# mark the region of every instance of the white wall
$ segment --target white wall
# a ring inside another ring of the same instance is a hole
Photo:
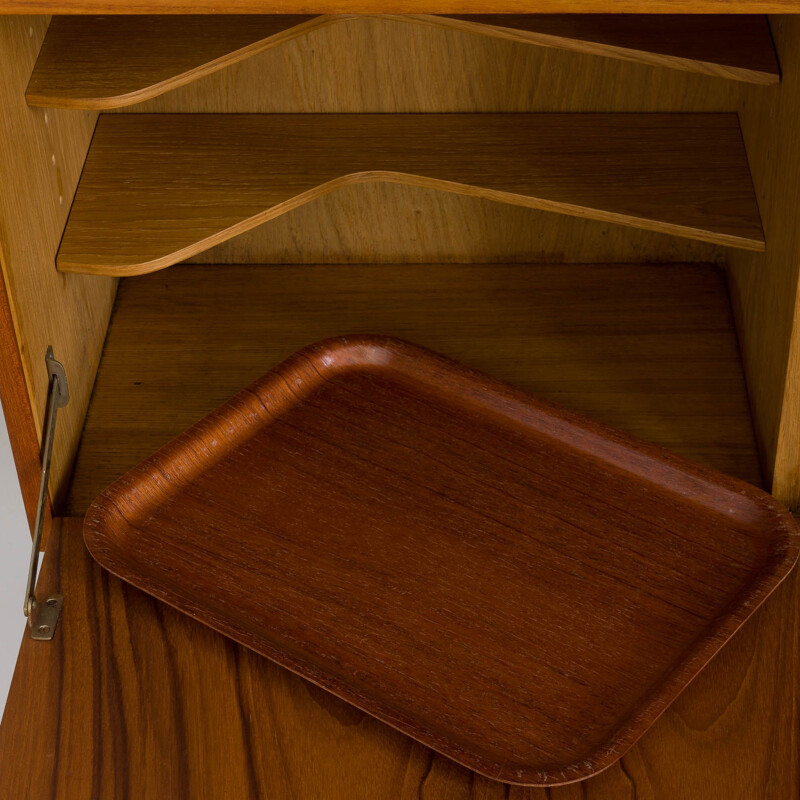
[[[30,552],[30,536],[23,505],[21,493],[11,453],[6,426],[0,409],[0,713],[4,707],[26,621],[22,609]]]

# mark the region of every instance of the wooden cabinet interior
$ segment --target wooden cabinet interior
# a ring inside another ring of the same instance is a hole
[[[363,184],[397,183],[601,221],[757,251],[764,250],[763,235],[738,123],[733,114],[349,115],[132,115],[103,116],[98,123],[56,260],[59,270],[115,276],[140,274],[173,265],[336,190]]]
[[[196,262],[118,284],[117,277],[58,272],[55,258],[98,117],[94,110],[28,107],[24,97],[49,21],[43,17],[0,17],[0,172],[0,247],[8,312],[5,333],[19,347],[0,385],[29,514],[38,462],[38,433],[47,387],[42,358],[48,343],[67,367],[73,399],[60,418],[51,487],[56,514],[81,514],[97,489],[300,345],[349,328],[408,337],[526,388],[753,482],[761,481],[794,509],[800,504],[800,329],[796,323],[800,200],[800,17],[772,17],[770,24],[781,66],[781,83],[765,85],[615,58],[559,47],[539,47],[501,35],[476,35],[454,24],[369,17],[315,27],[212,72],[183,60],[171,74],[191,74],[190,81],[134,105],[134,112],[271,114],[405,112],[701,112],[738,115],[759,214],[746,217],[763,225],[764,253],[592,221],[414,186],[349,186],[193,256]],[[0,787],[11,797],[24,785],[46,797],[72,797],[81,786],[101,796],[196,796],[235,784],[246,797],[277,786],[314,798],[325,785],[347,798],[421,792],[437,797],[502,797],[506,787],[489,784],[412,744],[108,577],[87,559],[76,521],[65,521],[47,553],[42,581],[68,595],[60,641],[49,652],[26,640],[0,735]],[[793,576],[623,761],[584,787],[591,797],[617,797],[648,791],[655,797],[760,797],[779,800],[796,793],[800,762],[795,740],[798,699],[798,578]],[[57,756],[40,759],[34,740],[35,731],[51,731]],[[68,79],[40,85],[73,98],[87,95]],[[58,48],[46,52],[35,79],[51,79]],[[109,123],[123,130],[143,123],[127,116]],[[564,787],[551,797],[577,798],[582,787]],[[78,18],[53,27],[56,34],[85,22]],[[288,743],[279,767],[272,742]],[[167,81],[161,62],[147,80]],[[712,63],[711,49],[698,51],[698,63]],[[511,797],[545,796],[514,788]],[[237,732],[219,744],[218,730]],[[119,97],[113,86],[96,97]],[[94,70],[100,49],[86,56]]]
[[[315,341],[346,333],[378,333],[400,337],[430,348],[495,377],[758,485],[760,475],[733,323],[722,272],[711,265],[420,265],[181,265],[160,273],[121,281],[64,513],[82,516],[95,496],[107,485],[296,350]]]
[[[319,28],[355,19],[352,15],[190,16],[162,16],[53,17],[25,94],[30,105],[105,110],[132,105],[157,96]],[[395,23],[429,25],[542,46],[548,46],[764,84],[778,83],[780,74],[765,16],[672,16],[665,18],[646,15],[528,15],[395,16]]]

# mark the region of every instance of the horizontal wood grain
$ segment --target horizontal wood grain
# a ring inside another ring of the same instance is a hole
[[[800,552],[800,528],[788,510],[763,491],[560,408],[400,339],[364,334],[329,339],[302,349],[103,491],[87,511],[83,535],[93,557],[114,574],[487,777],[521,785],[562,785],[596,775],[623,755],[789,573]]]
[[[125,111],[168,113],[296,113],[566,111],[730,111],[760,95],[780,92],[781,86],[767,87],[562,50],[417,24],[398,25],[392,18],[375,16],[317,30]],[[728,248],[674,236],[407,185],[382,183],[344,187],[192,258],[199,263],[327,263],[558,262],[725,263]]]
[[[379,182],[407,184],[645,229],[757,251],[765,246],[737,117],[723,114],[531,115],[136,115],[101,115],[56,260],[61,271],[127,276],[149,272],[177,263],[340,187]]]
[[[472,0],[468,1],[443,0],[433,3],[416,0],[390,0],[377,4],[359,0],[319,0],[315,2],[291,0],[275,0],[270,5],[271,12],[278,14],[365,13],[418,13],[455,14],[472,13],[609,13],[608,0]],[[263,14],[265,5],[259,0],[202,0],[198,2],[190,0],[86,0],[5,0],[0,12],[11,14],[195,14],[203,13]],[[736,14],[796,12],[796,0],[617,0],[612,7],[615,13],[671,14],[678,13],[701,14],[707,13]]]
[[[310,31],[348,19],[348,15],[317,16],[307,15],[216,15],[188,15],[162,16],[56,16],[52,18],[26,92],[29,105],[100,109],[119,108],[152,98]]]
[[[710,266],[575,265],[449,265],[273,266],[183,265],[149,276],[123,280],[120,287],[66,505],[67,514],[82,514],[103,488],[294,351],[317,340],[341,334],[372,332],[397,336],[434,349],[497,378],[758,485],[760,474],[724,277]]]
[[[316,29],[354,18],[350,15],[301,16],[297,15],[243,16],[228,15],[192,16],[57,16],[52,19],[25,94],[29,105],[92,109],[115,109],[145,101]],[[492,15],[448,17],[429,15],[395,17],[398,24],[416,23],[615,58],[763,84],[777,83],[780,73],[765,16],[669,16],[665,17],[608,15]]]

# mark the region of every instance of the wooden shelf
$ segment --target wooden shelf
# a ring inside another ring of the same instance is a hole
[[[309,32],[355,18],[351,15],[296,15],[218,16],[113,16],[101,17],[57,16],[52,19],[25,96],[30,105],[91,109],[113,109],[140,103]],[[396,16],[397,24],[414,23],[637,62],[762,84],[778,83],[780,73],[765,16],[693,16],[516,14],[512,15]]]
[[[83,514],[94,497],[108,484],[300,347],[330,336],[351,333],[390,334],[424,345],[498,378],[756,484],[760,475],[724,277],[709,266],[559,265],[204,266],[182,265],[164,273],[121,282],[65,508],[67,514]]]
[[[765,249],[762,229],[737,118],[731,114],[678,114],[156,115],[101,115],[56,260],[59,270],[120,276],[148,273],[185,260],[330,192],[348,185],[386,182],[412,185],[758,251]]]

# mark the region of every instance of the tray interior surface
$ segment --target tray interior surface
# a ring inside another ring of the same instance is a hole
[[[413,346],[381,337],[353,337],[320,344],[292,358],[106,490],[87,514],[86,541],[95,557],[113,572],[483,774],[515,783],[556,784],[587,777],[620,757],[785,575],[797,555],[793,519],[763,492],[534,399]]]

